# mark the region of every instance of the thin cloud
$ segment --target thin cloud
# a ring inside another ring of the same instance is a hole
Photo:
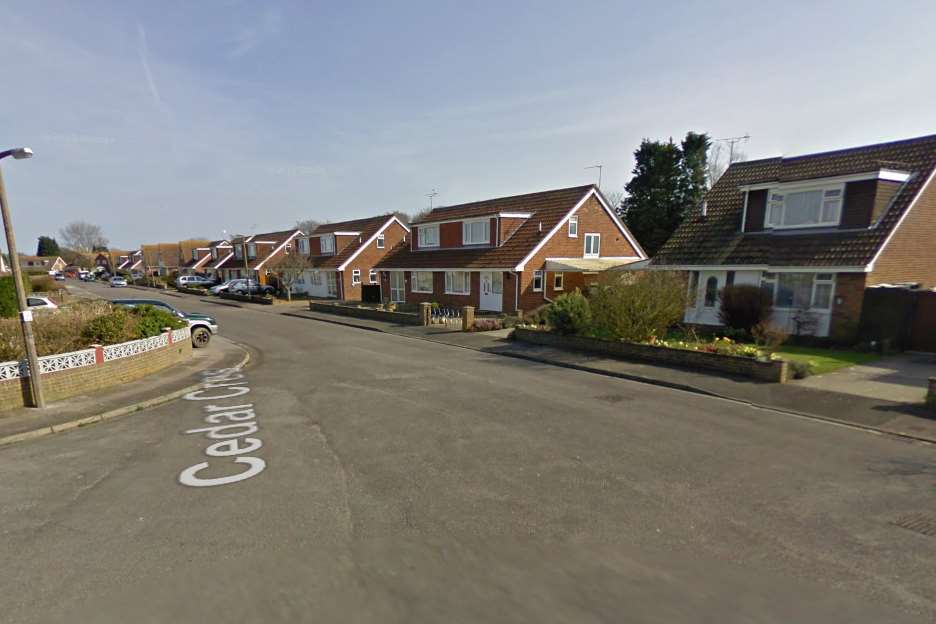
[[[262,16],[258,24],[240,28],[234,38],[234,47],[228,54],[233,58],[239,58],[253,51],[268,39],[279,35],[282,30],[282,15],[275,11],[267,11]]]
[[[150,92],[154,100],[158,107],[165,108],[150,67],[148,58],[149,56],[145,29],[140,22],[137,23],[140,59],[146,81]]]

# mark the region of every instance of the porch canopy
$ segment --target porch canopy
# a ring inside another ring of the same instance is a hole
[[[613,269],[624,269],[629,265],[634,263],[634,259],[624,258],[555,258],[546,260],[545,267],[546,271],[551,272],[584,272],[589,273],[596,272],[600,272]]]

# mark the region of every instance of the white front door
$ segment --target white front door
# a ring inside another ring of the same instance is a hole
[[[390,274],[390,301],[396,303],[403,303],[405,300],[405,288],[404,271],[392,271]]]
[[[480,288],[479,309],[498,312],[502,310],[503,288],[503,272],[482,271],[480,274]]]
[[[719,290],[725,286],[726,273],[722,271],[700,271],[698,281],[695,288],[695,300],[690,302],[684,319],[686,322],[711,325],[720,325],[720,320],[718,315],[720,307]]]

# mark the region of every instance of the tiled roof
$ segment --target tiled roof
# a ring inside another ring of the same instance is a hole
[[[313,256],[310,260],[311,266],[315,268],[336,269],[355,253],[372,236],[378,232],[394,215],[385,214],[380,216],[337,223],[331,223],[320,226],[314,231],[315,235],[335,232],[348,231],[361,232],[357,239],[332,255]]]
[[[533,249],[594,186],[581,186],[477,202],[434,210],[422,223],[451,218],[467,217],[502,212],[519,212],[532,213],[501,246],[486,248],[461,248],[420,251],[411,251],[408,245],[401,246],[390,253],[378,264],[377,268],[390,269],[493,268],[512,269],[524,259]]]
[[[730,266],[763,265],[779,267],[815,266],[846,267],[862,267],[869,264],[936,166],[936,134],[924,137],[789,158],[771,158],[733,164],[706,195],[707,215],[703,218],[699,209],[691,213],[652,260],[654,266],[677,265],[721,265]],[[740,233],[744,196],[739,186],[778,182],[789,182],[866,173],[881,169],[895,169],[912,174],[877,223],[870,227],[852,230],[826,230],[822,232]]]
[[[257,257],[248,260],[247,267],[250,270],[255,270],[260,264],[265,262],[272,252],[276,250],[280,245],[296,233],[296,229],[258,234],[248,237],[248,242],[253,241],[271,241],[273,246],[269,253],[265,254],[258,253]],[[244,269],[244,257],[238,258],[233,252],[227,259],[215,268],[220,269]],[[240,239],[237,239],[235,246],[241,244]]]

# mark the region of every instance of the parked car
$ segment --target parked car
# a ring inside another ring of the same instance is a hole
[[[240,279],[232,279],[234,280],[229,280],[222,283],[209,288],[209,292],[214,295],[218,295],[222,292],[227,292],[232,286],[244,281],[246,280]]]
[[[31,309],[58,309],[59,306],[47,297],[37,296],[31,296],[33,295],[27,297],[27,306]]]
[[[120,276],[111,277],[110,284],[111,287],[127,287],[127,281],[124,277]]]
[[[175,283],[177,287],[199,287],[206,288],[214,285],[216,283],[209,278],[197,275],[182,275],[176,278]]]
[[[189,313],[183,312],[163,301],[147,299],[122,299],[112,301],[113,304],[129,307],[144,305],[149,305],[163,309],[177,317],[188,322],[191,333],[192,347],[201,348],[206,346],[210,343],[211,337],[219,331],[218,323],[213,317],[200,313]]]
[[[64,273],[60,271],[56,271],[53,275],[55,281],[65,281],[66,277]]]
[[[272,286],[261,284],[255,280],[251,279],[240,280],[240,283],[231,287],[230,292],[241,295],[251,294],[252,295],[270,295],[274,294],[275,290]]]

